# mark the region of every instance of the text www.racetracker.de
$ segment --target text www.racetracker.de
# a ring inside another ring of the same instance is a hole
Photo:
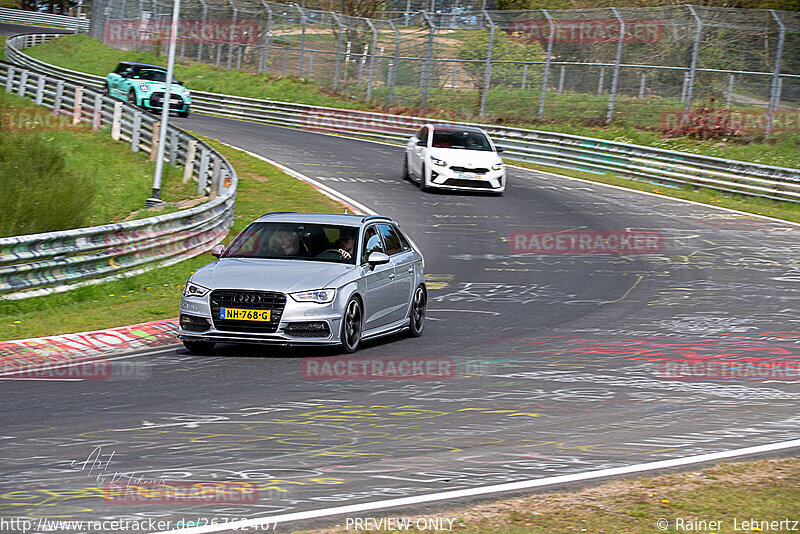
[[[81,532],[101,534],[112,531],[145,532],[190,528],[199,526],[223,524],[241,520],[242,518],[199,517],[195,519],[165,520],[146,519],[138,520],[57,520],[46,518],[27,519],[21,518],[0,518],[0,532],[7,532],[17,534],[26,534],[30,532]],[[277,527],[277,523],[263,523],[264,524],[231,529],[244,532],[255,532],[274,531]]]

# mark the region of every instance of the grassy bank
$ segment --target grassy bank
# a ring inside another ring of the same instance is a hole
[[[84,287],[60,294],[17,301],[0,301],[0,340],[32,337],[105,328],[176,316],[182,287],[191,272],[214,259],[209,255],[203,255],[179,264],[130,278],[101,285]],[[321,195],[310,186],[286,175],[267,163],[206,139],[230,160],[236,169],[240,179],[237,197],[235,223],[226,243],[248,223],[265,212],[283,210],[310,212],[342,212],[341,205]]]
[[[548,94],[548,109],[553,108],[562,120],[544,123],[531,120],[539,102],[534,102],[537,91],[528,91],[524,98],[511,91],[507,94],[500,92],[494,99],[498,101],[498,115],[482,117],[479,122],[501,122],[505,125],[561,132],[746,161],[789,167],[800,167],[800,133],[784,133],[775,136],[768,143],[677,138],[665,138],[655,131],[637,129],[624,122],[618,122],[606,127],[587,126],[569,118],[586,115],[588,106],[603,110],[607,100],[576,94]],[[190,89],[293,102],[312,105],[385,111],[415,111],[411,110],[391,110],[359,101],[355,95],[348,95],[345,89],[337,93],[306,78],[270,76],[242,71],[218,69],[210,65],[188,62],[176,66],[176,74]],[[63,37],[27,50],[30,55],[47,62],[73,69],[104,76],[121,60],[134,60],[147,62],[164,63],[166,59],[150,53],[115,50],[83,35]],[[441,116],[461,120],[479,120],[469,111],[474,109],[477,93],[468,91],[457,92],[432,88],[430,92],[431,105],[437,108]],[[379,101],[385,89],[377,86],[374,91],[375,98]],[[644,101],[642,109],[646,113],[653,113]]]
[[[109,128],[93,132],[84,123],[73,129],[66,120],[52,131],[30,130],[4,131],[0,143],[0,218],[0,236],[4,237],[98,225],[124,220],[143,208],[151,192],[155,163],[148,162],[148,154],[131,152],[128,144],[111,140]],[[21,109],[32,119],[28,124],[45,119],[51,112],[45,108],[34,106],[30,100],[0,92],[0,107],[8,117],[14,116],[16,121]],[[169,202],[181,201],[195,196],[195,185],[182,183],[180,170],[166,166],[162,183],[162,198]]]
[[[501,500],[464,509],[440,509],[418,516],[372,512],[354,514],[349,517],[405,517],[415,519],[421,517],[454,519],[451,532],[459,533],[504,534],[607,533],[624,534],[697,532],[707,534],[731,534],[745,532],[796,532],[791,523],[781,528],[745,523],[752,520],[763,521],[799,520],[800,485],[796,483],[800,475],[800,459],[778,459],[750,462],[726,463],[700,471],[608,482],[582,491],[537,494],[531,497]],[[325,530],[320,534],[337,534],[348,532],[343,528]],[[431,532],[411,529],[407,532]]]

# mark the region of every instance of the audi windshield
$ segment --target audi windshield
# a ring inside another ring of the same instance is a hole
[[[242,231],[225,251],[222,258],[247,258],[278,259],[333,262],[354,264],[357,249],[358,229],[354,227],[304,223],[300,224],[288,223],[259,222],[252,224]]]

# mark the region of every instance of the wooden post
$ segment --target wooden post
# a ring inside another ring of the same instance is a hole
[[[154,121],[152,127],[151,149],[150,154],[149,161],[155,161],[157,157],[158,149],[158,142],[160,134],[160,121]]]
[[[123,102],[119,101],[114,103],[113,118],[111,135],[113,140],[120,140],[121,130],[122,114],[122,110]]]
[[[83,90],[84,90],[82,86],[78,86],[75,90],[74,104],[73,111],[73,119],[72,124],[77,125],[81,121],[82,115],[82,110]]]

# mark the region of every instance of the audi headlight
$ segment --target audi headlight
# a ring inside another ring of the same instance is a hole
[[[296,302],[312,302],[322,304],[326,304],[332,302],[336,295],[336,289],[320,289],[315,290],[292,293],[290,295]]]
[[[183,292],[183,296],[204,297],[210,290],[210,289],[195,283],[188,282],[185,287]]]
[[[144,92],[146,92],[150,91],[150,87],[146,84],[140,84],[139,87],[140,90]]]
[[[496,170],[494,171],[500,170],[504,167],[503,163],[497,163],[491,166],[492,170]]]
[[[431,161],[433,165],[435,165],[445,167],[447,166],[447,163],[444,161],[435,157],[431,156]]]

